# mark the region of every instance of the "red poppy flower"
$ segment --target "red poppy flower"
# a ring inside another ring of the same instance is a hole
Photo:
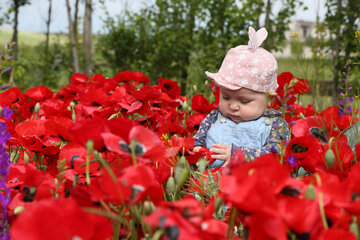
[[[315,110],[311,104],[310,103],[307,107],[301,106],[303,105],[293,104],[293,106],[291,110],[292,110],[294,115],[298,115],[302,114],[304,117],[313,116],[315,114]]]
[[[84,105],[86,106],[101,107],[99,106],[105,107],[110,106],[110,105],[115,103],[115,100],[103,90],[98,88],[95,86],[93,87],[87,88],[87,89],[78,95],[75,99],[79,101]]]
[[[44,116],[47,118],[54,116],[62,117],[66,118],[71,119],[71,111],[67,109],[70,103],[69,102],[65,102],[59,99],[53,98],[49,99],[45,99],[45,100],[41,102],[41,106],[38,113],[37,114],[38,118],[42,118],[40,117]]]
[[[8,207],[12,214],[15,208],[19,206],[24,206],[31,202],[40,201],[38,200],[53,198],[51,191],[56,191],[55,178],[48,173],[40,170],[36,168],[33,164],[25,163],[12,164],[9,170],[9,174],[7,180],[7,187],[11,189],[12,200]],[[59,190],[59,196],[63,196],[64,191],[63,185]]]
[[[158,80],[161,90],[168,95],[173,99],[177,99],[180,96],[181,90],[179,86],[177,81],[173,81],[169,79],[167,79],[159,78]]]
[[[49,119],[45,120],[34,119],[19,123],[15,128],[15,130],[19,138],[18,139],[19,143],[27,148],[31,151],[36,152],[40,152],[46,155],[52,155],[57,154],[59,150],[59,146],[54,144],[63,140],[61,139],[68,139],[69,141],[70,136],[67,129],[62,126],[54,121]]]
[[[32,99],[36,101],[41,101],[45,99],[52,98],[53,94],[53,92],[45,86],[41,86],[43,85],[37,87],[28,89],[25,93],[26,96],[31,98]]]
[[[206,114],[198,113],[193,114],[193,115],[186,119],[186,130],[191,134],[196,133],[199,128],[202,121],[206,116]]]
[[[203,239],[209,239],[213,240],[220,239],[225,239],[228,227],[226,223],[222,221],[213,219],[204,219],[202,215],[202,210],[203,208],[197,200],[193,198],[185,198],[181,200],[174,202],[163,203],[152,213],[143,219],[151,225],[164,229],[164,233],[165,237],[169,238],[173,237],[180,240],[190,239],[194,239],[198,240]]]
[[[326,166],[324,162],[324,157],[325,151],[321,144],[319,139],[311,136],[305,136],[301,137],[296,137],[292,138],[286,148],[286,156],[295,156],[297,160],[298,165],[302,167],[307,171],[314,172],[319,169],[326,169]]]
[[[10,231],[11,238],[15,240],[19,239],[42,240],[53,239],[53,240],[81,238],[82,239],[108,239],[112,237],[112,226],[110,220],[109,220],[102,216],[88,213],[81,209],[81,208],[73,199],[69,198],[68,199],[46,200],[40,202],[29,207],[19,215],[12,225]]]
[[[249,239],[262,240],[260,239],[279,240],[287,240],[286,230],[286,226],[278,214],[273,212],[271,213],[262,211],[252,214],[248,218],[248,223],[244,223],[249,229]],[[271,231],[269,227],[269,226],[271,226]]]
[[[71,76],[70,81],[71,83],[78,84],[82,84],[87,82],[88,80],[88,78],[86,74],[75,73]]]
[[[134,97],[138,100],[147,101],[157,99],[160,97],[160,90],[158,85],[153,85],[155,86],[145,86],[140,89],[133,92],[132,93]]]
[[[278,95],[280,96],[284,96],[284,89],[287,84],[287,89],[286,93],[290,95],[304,94],[310,90],[310,88],[306,79],[302,79],[296,78],[289,72],[283,72],[277,77],[277,81],[279,86],[277,90]]]
[[[12,87],[1,93],[0,94],[0,106],[5,105],[12,108],[17,108],[23,104],[25,100],[25,96],[20,89],[16,87]]]
[[[196,94],[192,99],[192,110],[202,113],[208,113],[216,108],[214,105],[210,104],[208,99],[207,99],[201,94]]]
[[[163,201],[163,193],[160,184],[156,179],[153,170],[146,166],[138,164],[139,165],[128,167],[124,169],[118,169],[110,168],[116,179],[114,179],[110,176],[109,172],[104,169],[101,170],[101,176],[92,180],[90,187],[92,191],[92,196],[93,200],[98,200],[102,199],[108,201],[118,204],[123,204],[126,202],[133,204],[135,204],[147,198],[156,204]]]
[[[341,229],[334,228],[330,228],[325,230],[321,233],[321,236],[317,239],[322,240],[337,240],[342,239],[351,240],[355,240],[357,239],[354,233]]]
[[[76,173],[80,175],[84,174],[86,171],[86,167],[85,165],[88,153],[86,148],[82,145],[81,145],[77,143],[71,142],[67,144],[60,150],[59,157],[60,160],[66,159],[66,163],[69,168],[70,169],[74,169]],[[91,161],[90,163],[90,167],[89,172],[92,173],[96,172],[100,165],[97,161],[92,161],[95,157],[91,154],[89,161]]]
[[[292,197],[286,196],[282,196],[278,198],[278,212],[281,217],[284,221],[287,227],[295,234],[299,236],[301,235],[305,236],[306,235],[313,239],[317,239],[317,238],[323,229],[323,225],[321,219],[318,201],[313,199]]]
[[[105,145],[109,150],[117,153],[126,157],[131,157],[131,152],[130,145],[133,140],[135,140],[136,144],[134,148],[135,153],[138,160],[146,162],[153,162],[154,164],[157,162],[161,162],[164,160],[166,151],[164,144],[156,134],[152,131],[142,126],[136,126],[130,129],[128,137],[122,137],[122,136],[107,132],[102,133],[101,135],[104,140]]]
[[[123,82],[134,81],[135,85],[139,85],[137,84],[142,83],[145,85],[149,84],[150,80],[147,76],[140,72],[132,72],[128,70],[127,71],[123,71],[116,74],[113,78],[115,81],[119,82]]]
[[[289,170],[284,166],[280,164],[275,154],[267,154],[261,156],[254,161],[239,165],[231,170],[231,175],[223,175],[220,180],[221,195],[223,199],[230,203],[239,210],[245,212],[250,213],[262,211],[271,211],[276,212],[276,206],[277,202],[275,196],[275,191],[281,189],[285,184],[289,176]]]
[[[220,93],[220,87],[213,82],[211,82],[211,86],[210,88],[215,97],[215,100],[214,105],[217,106],[219,105]]]
[[[128,119],[121,118],[109,120],[96,118],[92,119],[86,119],[81,121],[77,121],[73,123],[73,125],[69,128],[71,133],[72,137],[71,136],[72,141],[76,142],[85,146],[90,138],[94,143],[94,149],[98,151],[103,151],[105,148],[104,141],[101,135],[102,133],[109,132],[122,136],[127,136],[129,132],[132,127],[138,125],[136,121]],[[88,130],[91,129],[91,131]]]

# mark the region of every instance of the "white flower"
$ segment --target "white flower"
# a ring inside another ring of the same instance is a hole
[[[253,64],[257,64],[259,61],[259,59],[258,58],[254,58],[252,61]]]
[[[227,67],[228,69],[232,69],[234,65],[233,63],[229,63]]]

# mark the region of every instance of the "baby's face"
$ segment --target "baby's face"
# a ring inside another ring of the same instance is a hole
[[[267,103],[267,98],[265,93],[256,92],[252,90],[244,88],[237,90],[231,90],[220,86],[220,95],[219,108],[222,114],[237,123],[247,121],[254,120],[262,116],[266,109]]]

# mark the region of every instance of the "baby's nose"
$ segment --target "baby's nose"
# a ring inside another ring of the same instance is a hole
[[[231,110],[239,110],[240,108],[239,104],[235,103],[231,103],[229,107]]]

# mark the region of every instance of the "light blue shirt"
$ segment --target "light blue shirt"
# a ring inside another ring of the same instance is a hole
[[[212,125],[207,134],[206,141],[206,147],[211,150],[212,144],[216,143],[220,143],[230,145],[234,148],[244,147],[253,149],[262,147],[265,145],[266,141],[270,134],[272,127],[272,119],[265,117],[261,117],[255,120],[245,122],[235,123],[230,119],[224,116],[219,112],[216,122]],[[223,165],[224,161],[216,159],[210,166],[212,169]]]

